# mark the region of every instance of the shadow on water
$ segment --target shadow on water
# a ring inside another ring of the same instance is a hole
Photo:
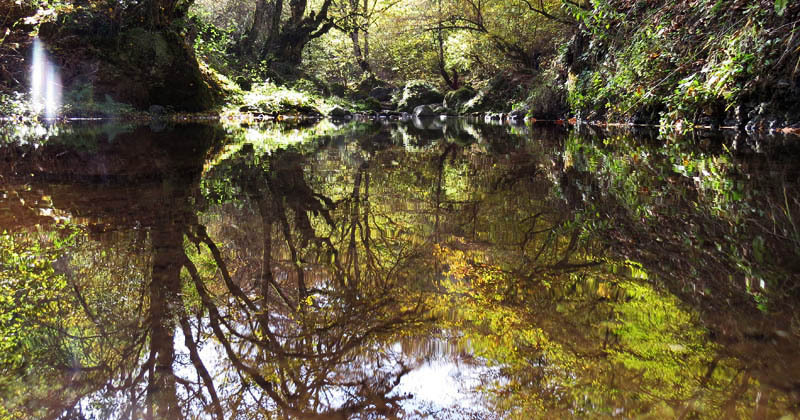
[[[308,127],[269,124],[223,127],[212,125],[6,127],[0,152],[0,392],[3,402],[0,417],[63,418],[484,418],[589,417],[772,418],[797,414],[800,397],[800,327],[797,319],[800,249],[797,149],[792,143],[702,134],[664,138],[653,132],[570,130],[556,126],[491,126],[455,119],[408,122],[322,123]]]

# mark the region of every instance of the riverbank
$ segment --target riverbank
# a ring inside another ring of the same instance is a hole
[[[303,118],[385,118],[461,116],[517,123],[546,120],[605,125],[656,125],[663,129],[680,131],[698,128],[729,128],[751,133],[797,133],[800,128],[800,36],[800,5],[766,1],[752,4],[739,0],[711,7],[703,2],[655,2],[646,7],[621,0],[600,1],[567,7],[562,23],[565,30],[546,34],[552,46],[533,51],[538,58],[532,63],[495,65],[493,72],[462,70],[463,78],[444,83],[435,75],[416,72],[413,77],[365,69],[346,82],[313,70],[314,65],[328,65],[312,54],[303,65],[289,66],[267,60],[255,62],[236,55],[231,39],[208,38],[215,27],[206,25],[192,15],[176,15],[170,24],[144,24],[128,9],[99,9],[90,4],[73,4],[44,9],[2,0],[0,7],[7,17],[5,34],[0,43],[0,115],[17,120],[37,118],[41,111],[34,104],[34,40],[38,39],[57,79],[58,115],[64,118],[115,118],[145,120],[153,117],[186,119],[244,114],[256,119]]]

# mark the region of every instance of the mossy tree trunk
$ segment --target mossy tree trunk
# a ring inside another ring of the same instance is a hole
[[[194,0],[145,0],[139,3],[139,6],[143,12],[139,17],[139,22],[133,22],[134,24],[139,23],[146,27],[160,29],[166,28],[176,19],[185,17]]]
[[[266,60],[270,62],[277,62],[296,66],[300,64],[304,47],[313,39],[323,35],[333,27],[333,22],[329,18],[328,13],[333,0],[324,0],[319,10],[306,15],[308,4],[307,0],[289,0],[288,19],[280,20],[284,13],[285,4],[283,0],[258,0],[253,20],[246,36],[240,45],[241,54],[252,60]]]
[[[250,58],[255,58],[268,41],[277,37],[280,26],[280,18],[283,7],[283,0],[257,0],[252,23],[240,45],[240,49],[244,55]]]

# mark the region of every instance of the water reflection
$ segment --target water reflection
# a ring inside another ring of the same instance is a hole
[[[731,140],[722,138],[673,138],[663,141],[648,133],[578,132],[556,127],[489,127],[451,118],[431,125],[381,123],[321,124],[305,128],[280,125],[237,127],[194,125],[158,127],[83,126],[52,129],[46,141],[16,139],[1,147],[0,244],[0,311],[3,415],[42,418],[444,418],[621,417],[770,418],[796,413],[800,389],[796,314],[799,240],[796,227],[798,177],[791,147],[773,153],[729,152]]]

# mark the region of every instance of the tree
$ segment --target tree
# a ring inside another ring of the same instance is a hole
[[[300,64],[302,56],[302,51],[308,42],[323,35],[333,27],[334,23],[328,14],[334,0],[324,0],[318,10],[312,11],[306,15],[308,6],[308,0],[290,0],[288,6],[288,17],[283,19],[285,12],[284,0],[257,0],[253,20],[247,33],[240,43],[240,49],[244,55],[253,60],[283,63],[295,66]]]
[[[575,22],[570,17],[558,11],[561,2],[540,0],[536,2],[527,0],[507,2],[503,1],[489,2],[466,0],[453,0],[447,7],[437,23],[437,30],[467,30],[485,35],[496,49],[517,64],[530,69],[538,70],[540,57],[552,51],[553,46],[546,44],[552,41],[556,32],[570,26],[575,26]]]
[[[341,17],[337,22],[336,28],[346,34],[350,39],[352,43],[353,56],[362,72],[371,72],[372,67],[370,63],[370,31],[375,25],[378,19],[390,9],[400,3],[402,0],[349,0],[339,4],[339,13]]]

